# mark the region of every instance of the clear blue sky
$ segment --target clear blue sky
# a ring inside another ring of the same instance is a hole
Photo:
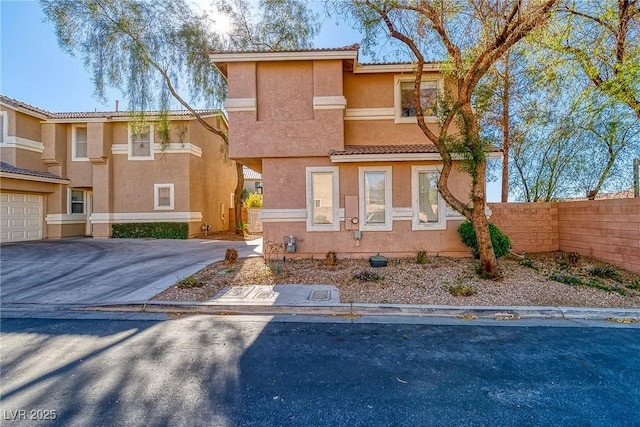
[[[44,22],[44,16],[38,2],[34,0],[0,0],[0,93],[18,100],[52,112],[86,111],[113,111],[115,107],[115,100],[120,100],[122,106],[125,98],[114,89],[107,92],[108,102],[104,104],[94,96],[93,83],[80,58],[71,56],[61,50],[57,43],[52,24]],[[329,19],[323,25],[321,31],[316,40],[316,47],[338,47],[360,42],[360,36],[353,30],[343,25],[337,25],[334,19]],[[488,184],[489,201],[496,201],[500,199],[499,181]]]

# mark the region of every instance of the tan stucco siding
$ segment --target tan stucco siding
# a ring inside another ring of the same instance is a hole
[[[40,119],[27,115],[18,111],[14,111],[15,117],[15,121],[9,120],[9,134],[35,141],[41,141]]]
[[[357,244],[352,232],[359,227],[340,222],[340,231],[319,232],[307,230],[306,221],[301,217],[296,220],[272,222],[268,221],[264,222],[264,235],[267,240],[280,241],[284,235],[293,235],[302,239],[294,256],[321,256],[330,251],[337,251],[340,256],[356,257],[374,254],[379,252],[395,256],[409,256],[420,250],[425,250],[431,253],[454,255],[468,255],[468,250],[459,240],[455,230],[462,220],[448,219],[445,230],[412,230],[411,218],[394,218],[392,231],[363,231],[363,239]],[[439,162],[433,161],[411,162],[371,162],[340,164],[331,163],[327,157],[312,157],[314,158],[274,159],[263,160],[264,207],[267,211],[272,209],[301,211],[307,209],[306,190],[306,167],[329,166],[337,167],[339,175],[338,207],[345,209],[345,197],[350,196],[360,197],[359,175],[361,167],[392,167],[392,195],[391,211],[412,209],[412,166],[438,166]],[[450,178],[450,189],[455,196],[463,200],[469,200],[469,177],[459,170],[454,168]]]
[[[347,100],[347,108],[392,108],[394,105],[394,74],[390,73],[370,74],[362,74],[344,73],[344,95]]]
[[[313,120],[313,98],[314,94],[313,81],[313,63],[309,61],[288,63],[285,67],[278,63],[259,63],[257,67],[257,121],[266,121]],[[282,73],[287,74],[285,79]]]
[[[303,240],[297,242],[297,253],[285,253],[288,258],[313,256],[321,259],[330,251],[335,251],[341,258],[359,258],[379,254],[392,257],[409,256],[415,256],[418,251],[426,251],[430,254],[453,256],[469,256],[469,249],[462,244],[456,230],[461,221],[448,221],[447,230],[431,231],[411,231],[411,221],[394,221],[393,231],[383,232],[363,231],[359,243],[354,238],[353,230],[344,230],[344,223],[340,232],[306,232],[306,226],[304,222],[269,222],[263,224],[263,234],[265,241],[282,242],[284,236],[292,235]]]
[[[407,123],[395,124],[393,120],[355,120],[351,121],[345,121],[345,145],[393,145],[416,144],[432,144],[418,126],[416,123]],[[428,124],[429,128],[434,132],[439,132],[438,128],[436,124]]]
[[[35,148],[33,145],[41,144],[40,121],[41,120],[3,106],[0,111],[6,112],[6,123],[7,127],[6,132],[8,139],[4,144],[0,145],[0,159],[12,165],[32,170],[41,171],[47,171],[46,167],[41,161],[41,149]]]
[[[201,223],[210,225],[210,231],[229,230],[229,221],[230,195],[234,192],[236,185],[236,171],[235,164],[227,159],[225,155],[226,147],[221,138],[208,131],[196,121],[192,121],[189,127],[191,136],[193,141],[198,141],[198,145],[202,150],[202,157],[191,156],[189,173],[190,181],[190,212],[202,212],[203,217]],[[206,120],[220,130],[226,131],[225,123],[213,118]]]
[[[341,150],[344,145],[343,109],[339,107],[326,109],[314,106],[314,100],[325,103],[326,97],[342,97],[342,74],[340,61],[329,61],[325,63],[315,63],[311,61],[290,61],[285,62],[252,64],[229,64],[229,99],[254,98],[256,105],[255,111],[229,111],[230,141],[230,157],[235,158],[257,158],[295,156],[313,156],[326,155],[332,149]],[[249,86],[254,82],[256,90],[252,91]]]
[[[167,212],[165,211],[155,211],[154,206],[154,184],[174,184],[174,211],[181,212],[189,211],[189,154],[169,154],[155,153],[155,160],[128,160],[126,155],[116,155],[113,159],[113,175],[112,180],[114,188],[118,195],[113,201],[113,212],[123,213]]]

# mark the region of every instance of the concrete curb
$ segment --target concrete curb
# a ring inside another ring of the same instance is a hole
[[[595,320],[624,319],[640,322],[640,309],[620,309],[577,307],[493,306],[445,306],[382,304],[340,304],[304,306],[294,305],[227,305],[186,302],[148,302],[146,303],[102,305],[80,308],[76,306],[75,310],[92,311],[116,311],[158,313],[172,313],[224,315],[305,315],[351,317],[376,316],[451,317],[469,319],[486,319],[507,320],[530,319],[572,319]]]

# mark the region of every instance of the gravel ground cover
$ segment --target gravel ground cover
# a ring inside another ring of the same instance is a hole
[[[481,279],[476,273],[476,260],[469,258],[429,257],[418,263],[416,258],[389,259],[388,267],[371,268],[367,259],[338,259],[335,265],[327,265],[326,259],[293,259],[265,262],[263,258],[238,259],[235,263],[218,262],[211,264],[183,281],[189,287],[181,287],[178,283],[152,298],[161,301],[207,301],[227,287],[249,285],[321,284],[337,286],[343,303],[375,303],[490,306],[556,306],[622,308],[640,308],[640,274],[634,274],[601,262],[572,254],[555,253],[529,254],[523,259],[512,255],[500,259],[499,264],[503,278],[497,281]]]

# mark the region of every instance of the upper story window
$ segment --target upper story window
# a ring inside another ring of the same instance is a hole
[[[417,111],[414,100],[414,94],[415,80],[411,78],[401,78],[396,75],[395,82],[395,123],[415,123],[416,119]],[[429,121],[434,121],[436,116],[437,99],[440,88],[440,81],[435,79],[421,81],[420,91],[420,101],[425,118]]]
[[[154,130],[152,125],[133,125],[129,127],[129,139],[128,143],[129,147],[129,159],[134,160],[153,160],[154,158],[153,150],[154,136]]]
[[[339,195],[338,186],[339,180],[337,167],[307,167],[306,172],[307,216],[307,231],[340,231],[340,225],[338,213]]]
[[[412,188],[413,230],[432,230],[436,229],[440,230],[446,228],[446,205],[437,188],[437,184],[439,177],[439,172],[434,166],[412,166]]]
[[[87,147],[87,126],[74,126],[72,134],[72,160],[88,160]]]
[[[393,227],[392,216],[392,168],[389,166],[385,167],[359,167],[359,203],[361,230],[366,231],[391,231]]]
[[[7,112],[5,111],[0,111],[0,144],[4,144],[7,140],[7,133],[8,129],[7,122]]]

